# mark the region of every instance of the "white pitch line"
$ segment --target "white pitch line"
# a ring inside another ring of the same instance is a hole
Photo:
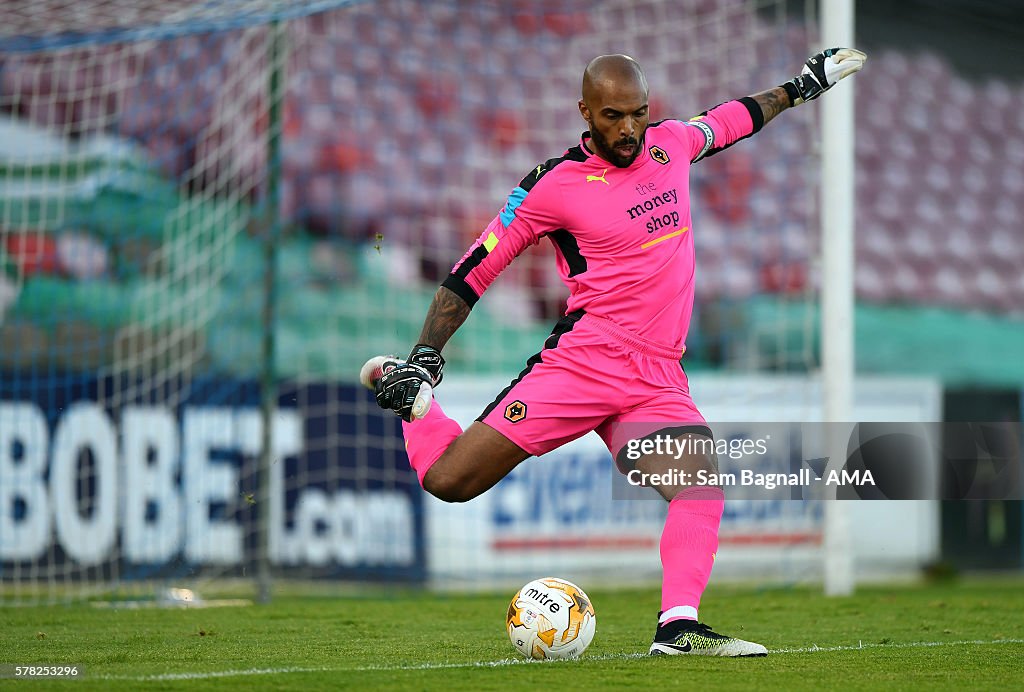
[[[397,665],[393,666],[385,665],[373,665],[363,666],[345,670],[364,672],[447,669],[476,668],[492,668],[525,665],[555,665],[572,663],[568,660],[537,660],[521,658],[507,658],[493,661],[452,663],[432,663]],[[647,653],[630,653],[628,654],[608,654],[593,656],[587,656],[582,660],[589,661],[624,660],[647,658]]]
[[[308,668],[298,667],[270,668],[182,673],[171,673],[137,676],[118,676],[114,675],[90,676],[108,680],[153,681],[197,680],[219,678],[319,672],[387,672],[504,667],[509,666],[566,664],[570,661],[537,661],[515,658],[507,658],[493,661],[452,663],[429,663],[402,665],[372,665],[349,668]],[[1024,639],[969,640],[893,643],[866,643],[860,642],[856,645],[816,646],[768,650],[773,655],[784,654],[820,653],[877,649],[899,649],[943,647],[947,646],[1024,644]],[[609,654],[585,657],[583,661],[597,661],[643,659],[649,657],[645,652],[624,654]]]
[[[989,645],[1012,644],[1024,644],[1024,639],[999,639],[997,640],[965,640],[941,642],[878,643],[860,643],[855,646],[850,645],[821,647],[817,646],[771,650],[769,652],[774,654],[807,653],[845,651],[852,651],[868,649],[889,648],[899,649],[906,648],[920,648],[961,645]]]
[[[822,647],[817,646],[768,650],[770,654],[818,653],[893,648],[893,649],[972,645],[1024,644],[1024,639],[999,639],[997,640],[966,640],[938,642],[878,643],[859,643],[855,645],[842,645]],[[383,665],[365,666],[347,670],[358,671],[389,671],[492,667],[500,667],[514,665],[524,665],[568,663],[568,661],[538,661],[523,659],[503,659],[498,661],[437,664],[428,663],[411,665],[387,666]],[[630,654],[609,654],[594,656],[586,656],[582,661],[596,661],[642,659],[649,658],[647,653],[632,653]]]
[[[110,680],[140,681],[149,682],[185,680],[198,680],[231,677],[268,675],[296,673],[321,672],[336,672],[332,668],[321,668],[285,667],[281,668],[256,668],[240,670],[170,673],[135,676],[109,675],[90,675],[86,677]]]

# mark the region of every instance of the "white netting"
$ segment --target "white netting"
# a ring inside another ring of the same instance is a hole
[[[353,382],[367,356],[410,347],[437,284],[529,169],[575,144],[584,125],[576,109],[582,68],[602,52],[630,52],[648,70],[654,118],[687,117],[723,101],[774,86],[796,71],[810,48],[805,25],[784,13],[784,1],[517,2],[103,2],[0,2],[0,534],[0,580],[16,594],[53,598],[149,580],[246,574],[262,556],[253,510],[271,505],[270,563],[297,573],[361,578],[423,578],[433,549],[424,531],[422,498],[405,464],[397,428]],[[813,368],[808,306],[814,297],[814,157],[806,153],[811,113],[796,112],[770,124],[762,135],[696,167],[692,188],[699,269],[697,318],[688,349],[698,363],[721,368]],[[544,246],[522,256],[494,286],[446,351],[453,376],[510,378],[541,345],[566,298]],[[270,367],[285,379],[275,431],[270,499],[261,495],[256,463],[261,443],[258,378]],[[286,227],[275,253],[280,276],[273,316],[262,311],[267,274],[262,240],[275,221]],[[735,305],[765,291],[793,300],[764,306],[757,324],[774,324],[764,335],[752,332]],[[474,393],[463,405],[482,408],[497,389]],[[270,329],[276,337],[276,359],[268,364],[264,344]],[[97,547],[76,551],[76,539]]]
[[[272,73],[285,74],[286,50],[272,48],[275,33],[283,35],[288,25],[250,21],[217,31],[213,6],[177,4],[80,3],[4,4],[0,60],[0,125],[6,133],[0,151],[0,258],[13,298],[1,322],[5,446],[0,474],[17,482],[6,484],[0,538],[4,562],[0,575],[17,590],[57,597],[74,595],[78,588],[108,590],[124,579],[175,575],[189,562],[224,563],[214,574],[255,561],[259,553],[224,561],[182,544],[179,525],[196,526],[176,508],[189,496],[240,522],[247,506],[237,491],[210,491],[203,480],[189,492],[187,441],[175,431],[175,419],[188,420],[189,409],[221,403],[253,411],[259,398],[244,395],[239,381],[220,382],[217,395],[199,394],[212,374],[207,333],[212,322],[232,308],[223,288],[240,237],[260,238],[270,225],[267,211],[272,104],[282,102],[285,79],[272,94]],[[260,435],[229,443],[249,459],[238,466],[239,482],[251,495]],[[48,434],[33,447],[22,438],[42,419]],[[140,29],[157,25],[183,28],[180,32],[111,33],[113,29]],[[49,484],[50,500],[34,491]],[[138,536],[154,538],[155,553]],[[262,12],[272,3],[252,3]]]
[[[167,41],[92,46],[6,56],[1,104],[13,147],[4,152],[3,227],[12,278],[20,285],[55,262],[56,275],[73,304],[51,315],[51,328],[75,328],[86,338],[90,326],[118,326],[113,332],[55,345],[75,365],[89,347],[104,352],[87,354],[94,366],[131,372],[144,387],[162,390],[161,399],[171,398],[202,357],[205,346],[204,330],[220,308],[217,290],[229,263],[231,243],[252,221],[247,205],[265,193],[268,108],[268,28],[254,27],[202,42],[197,36]],[[110,304],[87,290],[102,284],[111,290]],[[96,325],[89,312],[100,312],[108,324]],[[43,288],[30,282],[28,290]]]

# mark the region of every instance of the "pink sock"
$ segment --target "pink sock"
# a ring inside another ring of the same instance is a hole
[[[724,492],[718,487],[689,487],[678,494],[670,503],[660,543],[660,551],[663,568],[662,607],[662,623],[683,618],[696,620],[701,597],[709,580],[718,546],[718,531],[724,507]]]
[[[445,415],[436,398],[425,417],[409,423],[403,421],[402,425],[405,439],[406,450],[410,460],[410,465],[415,470],[421,487],[425,475],[456,437],[463,432],[459,424]]]

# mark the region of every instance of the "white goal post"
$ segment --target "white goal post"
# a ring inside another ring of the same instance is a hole
[[[857,79],[852,79],[832,90],[821,102],[821,246],[822,250],[821,303],[822,374],[824,394],[824,420],[841,423],[855,422],[852,415],[855,365],[854,342],[854,228],[855,161],[854,89]],[[824,533],[824,586],[827,595],[849,595],[854,589],[854,571],[849,512],[846,501],[835,500],[826,503]],[[825,47],[854,47],[854,0],[821,0],[821,44]],[[836,441],[835,454],[845,456],[845,441]]]

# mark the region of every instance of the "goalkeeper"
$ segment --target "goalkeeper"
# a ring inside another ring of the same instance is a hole
[[[435,295],[416,346],[405,360],[378,355],[365,365],[360,379],[375,391],[379,405],[401,415],[409,460],[425,490],[446,502],[465,502],[485,492],[529,456],[541,455],[594,430],[603,438],[622,473],[635,469],[647,474],[718,472],[712,445],[693,443],[713,434],[692,399],[681,363],[694,299],[694,238],[688,188],[689,166],[754,134],[783,111],[819,97],[841,79],[861,69],[867,56],[851,48],[833,48],[811,56],[797,76],[777,87],[719,105],[691,119],[649,122],[648,84],[639,63],[624,55],[597,56],[585,69],[578,109],[589,129],[577,145],[537,166],[511,192],[504,207],[457,263]],[[497,275],[524,249],[546,237],[556,246],[557,270],[569,290],[568,307],[541,350],[465,431],[445,414],[429,392],[441,382],[444,365],[441,350]],[[650,654],[767,655],[765,646],[714,632],[698,620],[698,607],[714,562],[724,501],[722,488],[681,484],[655,486],[670,505],[659,546],[663,567],[662,608]],[[630,436],[660,434],[686,441],[690,453],[681,458],[648,456],[633,462],[622,452]]]

